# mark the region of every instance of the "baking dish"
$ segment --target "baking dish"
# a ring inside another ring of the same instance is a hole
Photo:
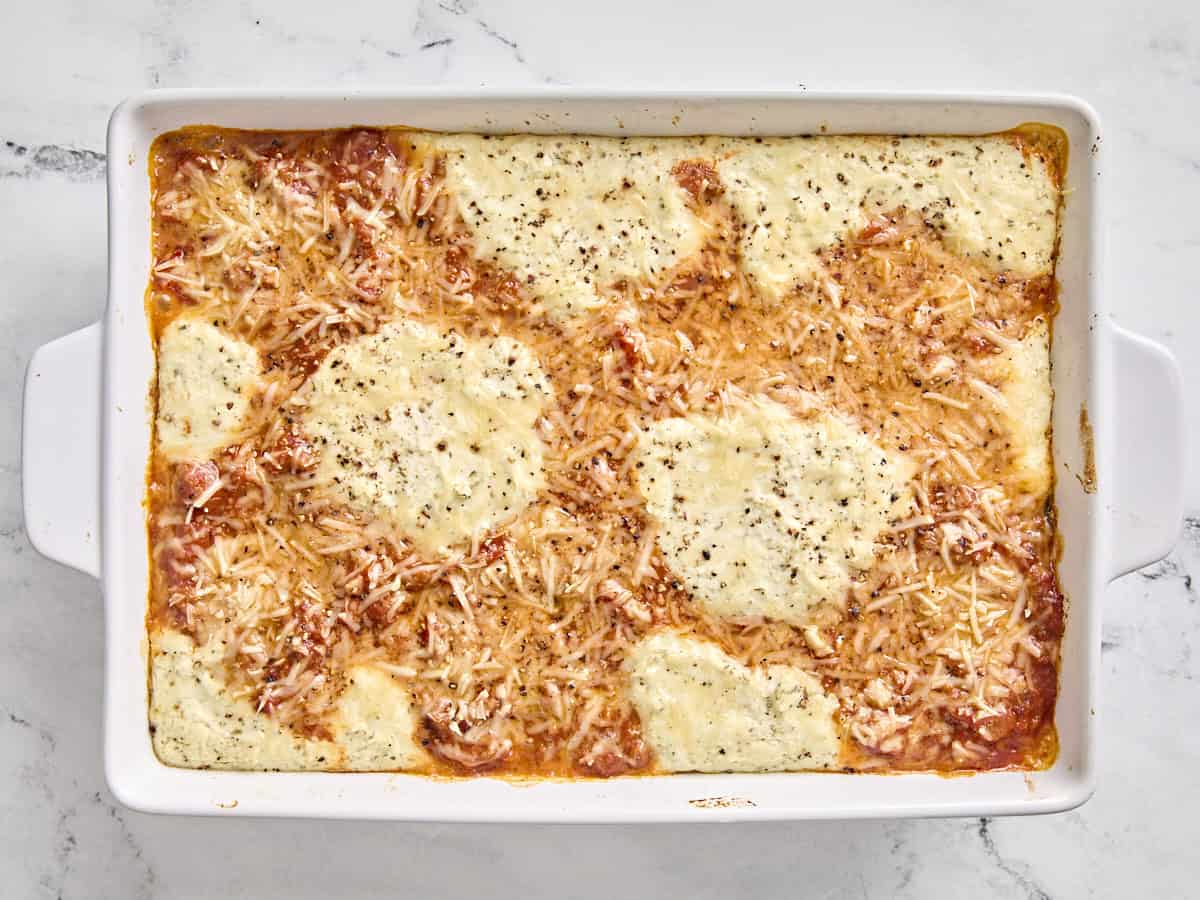
[[[31,540],[42,553],[101,578],[106,601],[105,768],[114,795],[133,808],[154,812],[471,821],[618,822],[1012,814],[1057,811],[1077,806],[1093,792],[1100,630],[1098,600],[1106,582],[1168,553],[1182,518],[1180,489],[1184,459],[1180,375],[1166,350],[1111,323],[1098,285],[1101,260],[1101,146],[1097,116],[1083,103],[1072,98],[779,93],[627,94],[545,91],[487,96],[421,91],[332,93],[162,92],[132,98],[114,111],[109,130],[109,298],[105,320],[38,349],[27,372],[23,448],[25,519]],[[150,264],[148,151],[157,134],[191,123],[267,130],[401,124],[436,130],[574,132],[618,134],[987,133],[1025,122],[1056,124],[1069,135],[1068,192],[1058,273],[1062,289],[1053,347],[1055,493],[1064,543],[1060,577],[1070,603],[1056,719],[1061,747],[1057,763],[1045,773],[998,772],[951,778],[921,774],[882,776],[829,774],[681,775],[525,783],[485,778],[456,781],[388,774],[210,772],[169,768],[154,757],[147,729],[145,610],[148,566],[143,500],[150,431],[147,397],[155,366],[142,302]],[[1097,478],[1093,493],[1083,489],[1093,462]]]

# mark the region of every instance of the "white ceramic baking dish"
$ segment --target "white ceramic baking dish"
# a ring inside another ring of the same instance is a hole
[[[1068,809],[1088,799],[1094,787],[1101,592],[1108,581],[1167,554],[1178,532],[1184,455],[1180,375],[1163,348],[1113,325],[1101,290],[1102,152],[1097,117],[1082,101],[1061,97],[812,94],[808,93],[600,94],[558,90],[486,95],[420,90],[355,92],[161,92],[130,99],[113,112],[108,135],[109,291],[105,320],[38,349],[28,368],[24,417],[24,508],[28,535],[41,553],[101,578],[106,602],[105,764],[113,794],[130,807],[155,812],[467,821],[614,822],[748,820],[1036,813]],[[1054,450],[1063,552],[1060,573],[1069,604],[1056,719],[1062,750],[1053,769],[1033,774],[992,773],[966,777],[799,774],[655,776],[598,781],[519,783],[487,778],[457,781],[388,774],[279,774],[194,771],[164,767],[153,754],[147,728],[146,642],[144,632],[148,567],[143,498],[150,431],[147,394],[155,366],[142,302],[150,262],[148,150],[157,134],[189,124],[268,129],[401,124],[439,130],[574,132],[620,134],[987,133],[1028,122],[1059,125],[1071,139],[1059,272],[1062,310],[1053,329]],[[1098,490],[1085,494],[1080,479],[1089,443],[1081,433],[1080,412],[1086,405],[1093,428]]]

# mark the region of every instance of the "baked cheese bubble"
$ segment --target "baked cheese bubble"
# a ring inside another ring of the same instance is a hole
[[[817,676],[793,666],[774,665],[758,671],[741,664],[711,643],[662,631],[641,641],[631,651],[624,664],[630,680],[630,696],[638,713],[646,739],[654,750],[658,767],[669,772],[750,772],[828,769],[838,766],[840,741],[834,718],[839,703],[824,691]]]
[[[552,392],[544,373],[530,350],[512,338],[468,339],[454,332],[442,333],[406,320],[332,349],[303,392],[302,426],[319,450],[316,482],[351,508],[392,521],[421,552],[436,555],[517,515],[533,500],[544,484],[543,444],[534,426]]]
[[[156,428],[160,453],[170,459],[203,459],[233,440],[245,420],[253,394],[261,379],[261,363],[258,353],[253,347],[199,316],[182,316],[169,323],[161,334],[158,351],[158,404]]]
[[[638,443],[637,481],[649,512],[658,524],[657,543],[671,568],[697,601],[713,614],[724,617],[762,616],[795,624],[803,623],[813,605],[842,596],[854,573],[872,566],[877,536],[910,507],[912,463],[901,454],[886,453],[841,416],[826,414],[802,421],[774,400],[748,399],[721,416],[695,415],[661,420],[648,428]]]

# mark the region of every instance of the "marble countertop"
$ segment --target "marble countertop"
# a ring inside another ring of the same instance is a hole
[[[101,764],[102,605],[97,582],[38,557],[23,534],[19,485],[21,376],[34,347],[98,318],[105,299],[104,129],[110,110],[123,96],[151,87],[206,86],[308,87],[443,84],[474,88],[548,84],[602,87],[1026,90],[1072,91],[1094,103],[1104,120],[1109,167],[1107,291],[1117,320],[1174,348],[1190,385],[1200,383],[1200,357],[1188,349],[1200,326],[1196,265],[1200,230],[1200,14],[1192,0],[989,4],[955,2],[831,4],[817,16],[792,3],[739,1],[721,15],[669,3],[540,4],[462,0],[267,4],[256,0],[140,0],[102,4],[42,0],[5,6],[0,18],[0,204],[9,224],[0,231],[0,638],[0,891],[11,897],[446,896],[819,896],[918,897],[955,892],[993,897],[1177,896],[1193,892],[1199,868],[1191,806],[1200,802],[1195,771],[1200,744],[1195,571],[1200,575],[1200,469],[1194,463],[1184,489],[1190,517],[1178,548],[1166,561],[1115,583],[1103,597],[1103,688],[1100,705],[1101,775],[1096,798],[1076,812],[1044,818],[740,826],[543,828],[189,819],[145,816],[119,808],[105,787]],[[1190,432],[1200,435],[1200,400],[1188,396]]]

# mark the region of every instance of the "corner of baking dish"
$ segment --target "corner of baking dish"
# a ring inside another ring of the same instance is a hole
[[[1072,475],[1084,451],[1076,422],[1082,404],[1092,411],[1099,472],[1108,471],[1112,444],[1107,326],[1095,281],[1100,262],[1099,121],[1091,106],[1074,97],[822,94],[784,92],[679,94],[534,91],[499,96],[423,90],[351,92],[154,92],[125,100],[113,114],[108,132],[109,300],[104,331],[102,410],[102,557],[106,603],[105,768],[110,787],[122,804],[149,812],[465,821],[707,821],[1040,813],[1067,810],[1086,801],[1095,788],[1094,723],[1099,640],[1099,599],[1109,544],[1101,523],[1107,499],[1104,479],[1097,494],[1085,494]],[[831,774],[687,775],[528,783],[489,779],[455,781],[389,774],[249,773],[184,770],[161,765],[152,750],[147,728],[145,609],[148,575],[143,499],[150,432],[146,395],[155,367],[142,301],[150,262],[148,151],[155,135],[185,124],[207,123],[231,127],[298,128],[362,124],[406,124],[433,129],[526,130],[525,120],[537,121],[541,130],[623,133],[986,133],[1034,120],[1060,126],[1070,135],[1069,199],[1063,225],[1062,309],[1055,332],[1055,450],[1060,518],[1070,536],[1060,569],[1070,603],[1057,718],[1061,749],[1056,765],[1043,773],[1000,772],[950,778],[925,774],[878,776]]]

